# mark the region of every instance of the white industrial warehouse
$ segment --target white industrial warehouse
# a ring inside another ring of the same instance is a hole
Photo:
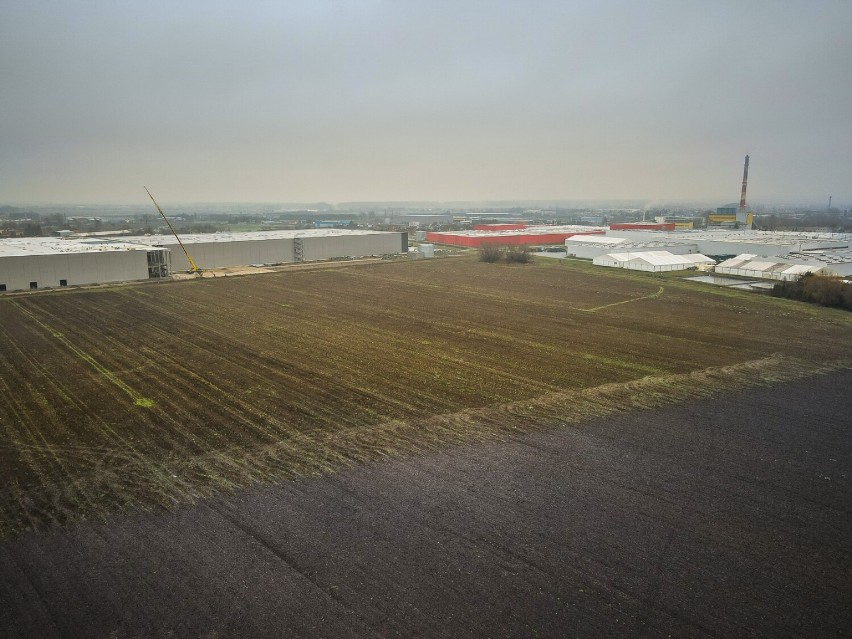
[[[849,249],[851,237],[847,234],[833,233],[818,233],[771,231],[731,230],[698,230],[669,232],[661,231],[607,230],[606,236],[626,239],[632,241],[656,241],[695,244],[699,252],[711,256],[732,256],[744,253],[766,256],[784,255],[791,252],[842,249]]]
[[[630,240],[626,238],[603,235],[576,235],[565,240],[565,244],[567,256],[588,259],[593,259],[599,256],[616,251],[623,253],[627,252],[634,253],[652,251],[666,251],[672,254],[678,255],[699,253],[697,244],[673,240]]]
[[[140,280],[168,277],[171,273],[190,270],[189,263],[174,236],[123,237],[118,241],[102,238],[71,239],[51,238],[20,238],[0,240],[0,292],[20,290]],[[404,253],[408,250],[407,233],[335,229],[314,229],[290,231],[267,231],[248,233],[224,233],[180,236],[199,269],[208,269],[259,264],[277,264],[349,257],[377,256]]]
[[[404,253],[408,250],[407,233],[336,229],[321,229],[293,230],[181,235],[180,238],[198,267],[204,269],[260,264],[274,264],[320,260],[344,257],[355,257]],[[173,235],[157,235],[122,239],[127,242],[136,242],[171,249],[172,271],[190,271],[190,266]]]

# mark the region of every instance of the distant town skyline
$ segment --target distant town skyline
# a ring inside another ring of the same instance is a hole
[[[852,203],[852,3],[840,1],[717,2],[709,3],[603,1],[586,3],[479,1],[252,2],[146,2],[5,0],[0,6],[0,203],[145,204],[144,183],[163,202],[436,202],[618,200],[725,203],[738,200],[743,158],[750,153],[749,202],[819,203],[847,209]]]

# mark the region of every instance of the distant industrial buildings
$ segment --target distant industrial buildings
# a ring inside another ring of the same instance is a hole
[[[513,224],[510,229],[487,229],[466,231],[426,232],[427,241],[435,243],[465,247],[476,247],[488,245],[507,246],[518,246],[538,244],[562,244],[567,238],[578,235],[593,234],[602,234],[606,232],[605,227],[593,226],[526,226]]]
[[[835,233],[775,232],[728,228],[683,229],[670,222],[635,222],[614,224],[608,227],[568,225],[562,226],[526,226],[520,223],[479,224],[471,231],[437,232],[417,232],[418,239],[440,244],[466,247],[523,245],[528,246],[565,244],[565,256],[592,260],[597,264],[644,270],[671,270],[676,266],[683,268],[700,268],[743,255],[743,262],[755,257],[763,267],[770,262],[776,266],[748,269],[751,277],[781,279],[805,272],[816,272],[846,276],[852,275],[852,235]],[[730,205],[734,216],[742,215],[743,206]],[[656,253],[649,261],[635,256]],[[690,255],[707,256],[693,260]],[[721,273],[729,266],[720,265]]]
[[[848,276],[852,275],[852,236],[847,234],[790,232],[769,232],[740,230],[699,230],[676,232],[610,230],[603,236],[573,237],[565,240],[567,256],[590,259],[599,264],[598,256],[616,253],[635,253],[663,251],[678,255],[703,254],[721,262],[715,272],[770,279],[790,279],[809,272]]]
[[[730,203],[717,208],[715,213],[708,214],[708,226],[720,228],[724,227],[729,228],[735,228],[739,227],[752,229],[753,221],[753,214],[750,212],[741,212],[736,203]]]
[[[613,251],[630,252],[666,251],[678,255],[699,253],[698,244],[675,240],[669,240],[662,237],[658,239],[632,239],[607,235],[587,235],[585,236],[574,236],[565,240],[565,245],[567,256],[587,259],[593,259],[599,256]]]
[[[730,257],[743,253],[749,253],[766,256],[777,256],[797,252],[848,250],[852,236],[848,234],[822,233],[750,231],[744,230],[716,230],[709,229],[677,232],[629,231],[608,231],[606,236],[623,238],[632,241],[659,241],[694,244],[699,252],[712,256],[723,257]]]
[[[753,214],[747,210],[746,198],[749,167],[749,162],[750,158],[746,154],[744,163],[743,176],[741,191],[741,195],[739,204],[733,203],[717,208],[716,213],[708,215],[708,225],[713,226],[725,226],[749,229],[753,227]]]
[[[168,277],[171,273],[190,270],[190,265],[174,236],[123,237],[120,241],[103,238],[68,239],[54,238],[20,238],[0,240],[0,292],[9,291],[140,280]],[[309,230],[206,234],[180,236],[199,269],[209,269],[260,264],[278,264],[339,258],[406,253],[408,249],[407,233],[333,229],[315,229]]]
[[[602,266],[652,271],[715,267],[716,273],[774,280],[792,279],[808,272],[852,277],[852,234],[792,232],[771,232],[733,229],[671,230],[671,225],[661,223],[600,226],[528,226],[510,222],[478,225],[477,230],[449,232],[417,231],[417,240],[426,243],[416,255],[424,257],[434,255],[433,243],[462,247],[497,246],[564,246],[563,257],[588,259]],[[172,234],[114,238],[92,237],[11,238],[0,240],[0,292],[164,278],[176,272],[192,270],[187,257]],[[398,254],[408,252],[408,233],[387,231],[320,229],[184,235],[180,237],[199,269],[293,263],[339,258]]]

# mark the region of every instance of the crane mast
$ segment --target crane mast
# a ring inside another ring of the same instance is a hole
[[[184,253],[191,267],[190,272],[200,274],[201,270],[197,266],[191,257],[189,253],[177,234],[174,228],[150,192],[147,187],[143,186],[153,203],[175,237]]]

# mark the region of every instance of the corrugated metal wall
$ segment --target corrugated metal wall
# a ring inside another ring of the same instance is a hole
[[[20,256],[12,256],[0,258],[0,284],[5,284],[7,291],[30,289],[30,282],[36,282],[38,288],[59,287],[61,280],[66,280],[68,286],[148,279],[147,259],[145,250],[111,251]]]
[[[224,242],[225,241],[190,243],[185,245],[193,260],[199,268],[204,269],[262,264],[286,263],[293,262],[293,238],[286,239],[272,239]],[[185,255],[176,241],[172,244],[164,244],[172,253],[172,272],[178,272],[191,270]]]
[[[37,282],[38,288],[60,287],[60,280],[66,280],[68,285],[90,284],[148,279],[146,250],[118,250],[114,251],[67,253],[0,257],[0,284],[5,284],[7,291],[30,289],[30,282]],[[186,248],[200,269],[295,262],[293,238],[240,241],[219,241],[187,243]],[[396,232],[310,237],[302,238],[305,261],[340,257],[396,254],[407,251],[407,234]],[[189,271],[190,266],[183,251],[176,242],[160,244],[171,251],[171,272]]]
[[[189,243],[185,246],[198,267],[203,269],[261,264],[289,263],[295,261],[294,246],[295,238]],[[401,252],[401,237],[408,234],[390,232],[383,233],[348,235],[335,235],[314,237],[308,236],[302,238],[302,260],[307,261],[321,260],[339,257],[396,254]],[[163,245],[172,250],[172,272],[188,271],[190,267],[180,246],[176,243]]]
[[[308,261],[328,259],[336,257],[382,255],[401,253],[401,244],[400,233],[318,237],[307,237],[303,239],[304,249],[304,260]]]

